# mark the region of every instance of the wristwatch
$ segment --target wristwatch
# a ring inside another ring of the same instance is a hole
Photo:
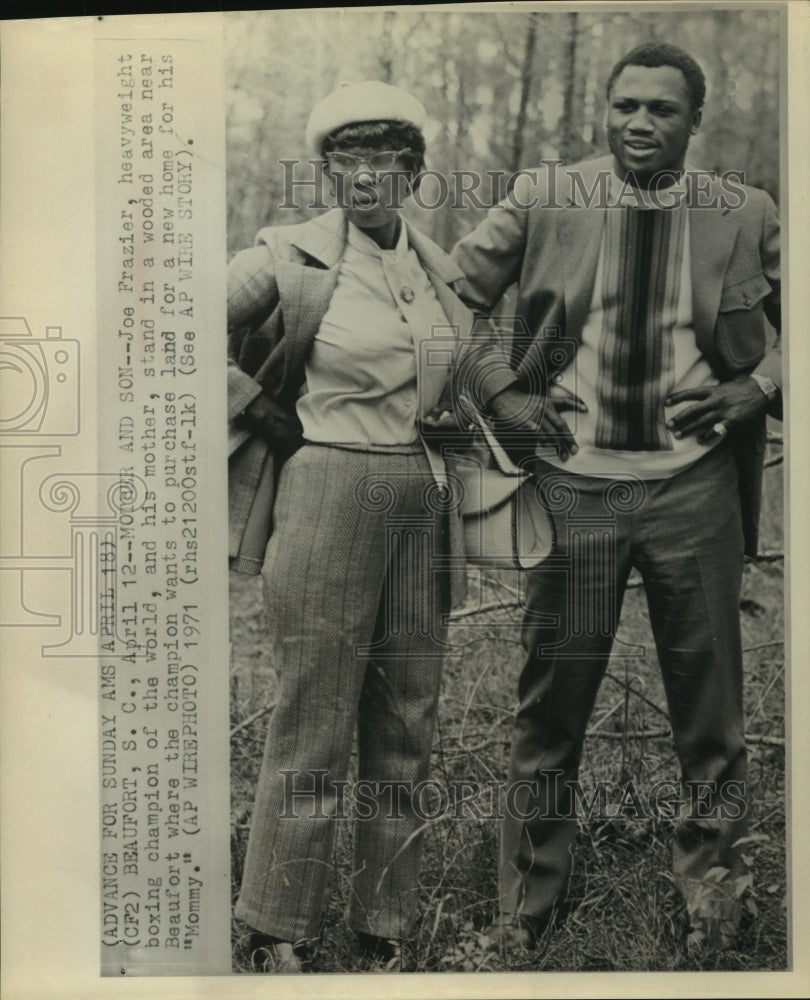
[[[756,372],[752,372],[748,374],[757,384],[762,392],[767,397],[768,401],[772,401],[777,395],[779,390],[775,383],[768,377]]]

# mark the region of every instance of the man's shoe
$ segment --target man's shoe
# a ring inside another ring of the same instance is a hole
[[[405,971],[402,950],[402,944],[401,940],[384,938],[363,932],[358,932],[358,940],[360,949],[365,958],[373,965],[387,972],[400,972]]]
[[[268,972],[280,974],[299,974],[311,970],[312,956],[310,948],[304,944],[294,945],[290,942],[254,931],[250,936],[248,947],[251,966],[256,972]]]
[[[539,935],[529,920],[517,916],[513,914],[501,914],[484,930],[484,934],[492,940],[495,946],[509,950],[532,950],[536,948]]]
[[[738,934],[743,911],[743,901],[736,893],[736,881],[726,869],[710,869],[704,878],[688,878],[684,876],[676,876],[676,883],[685,899],[690,928],[686,945],[690,953],[697,954],[710,950],[720,952],[735,949],[738,943]]]

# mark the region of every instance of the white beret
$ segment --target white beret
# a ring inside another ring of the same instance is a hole
[[[306,129],[305,137],[308,148],[317,155],[321,156],[323,140],[333,131],[351,123],[385,120],[390,120],[411,123],[420,131],[423,127],[427,116],[422,102],[406,91],[380,81],[371,80],[341,86],[318,102],[311,113]]]

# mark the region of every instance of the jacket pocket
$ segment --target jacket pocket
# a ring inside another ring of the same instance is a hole
[[[761,360],[765,347],[765,331],[763,301],[771,291],[771,286],[762,272],[736,283],[725,286],[722,290],[716,327],[716,347],[721,361],[730,375],[749,370]]]

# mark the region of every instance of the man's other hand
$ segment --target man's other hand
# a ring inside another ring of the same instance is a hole
[[[698,443],[706,444],[718,435],[719,425],[729,428],[753,419],[765,410],[768,399],[753,379],[745,375],[717,385],[694,388],[670,394],[665,401],[665,406],[674,406],[686,401],[694,401],[693,405],[688,406],[666,422],[675,437],[679,439],[696,434]]]

